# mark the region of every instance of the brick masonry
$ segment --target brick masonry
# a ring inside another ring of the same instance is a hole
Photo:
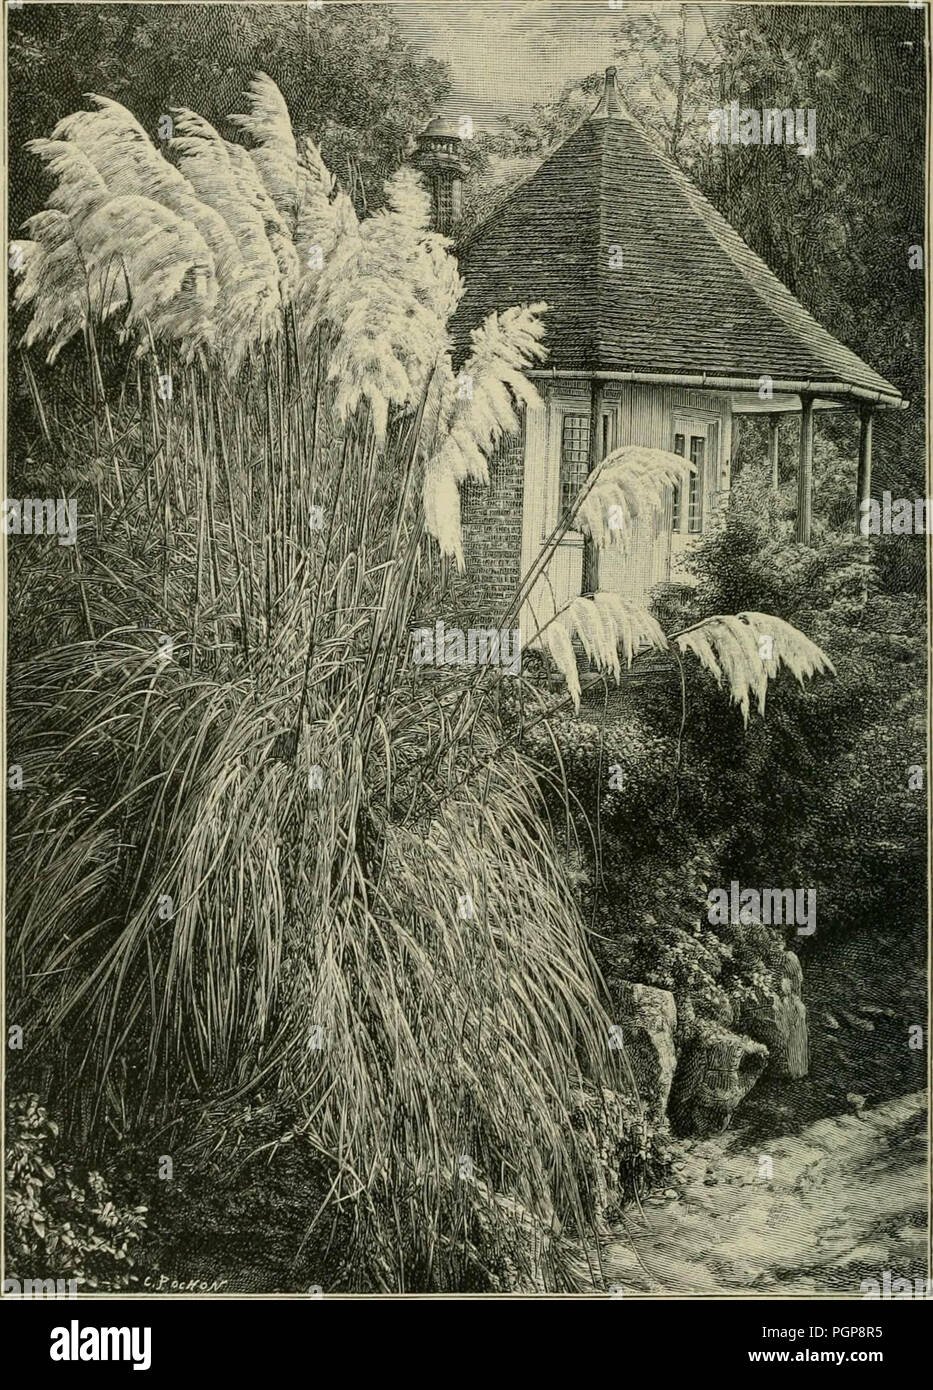
[[[466,573],[456,584],[458,598],[476,617],[478,626],[498,626],[498,619],[511,602],[521,579],[524,425],[524,419],[518,432],[503,437],[497,450],[489,461],[489,486],[469,482],[461,489],[461,512]]]

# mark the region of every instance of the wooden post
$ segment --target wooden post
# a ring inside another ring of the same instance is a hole
[[[798,542],[809,545],[811,538],[813,439],[813,399],[811,395],[801,394],[800,434],[798,464],[798,485],[796,531],[796,538]]]
[[[861,535],[862,504],[867,502],[871,497],[873,411],[871,407],[863,407],[860,412],[860,428],[857,485],[856,532]]]
[[[779,483],[779,430],[780,416],[773,413],[769,418],[770,430],[769,450],[770,454],[771,486],[774,491],[778,491]]]
[[[601,443],[601,411],[602,389],[597,381],[593,380],[591,384],[591,401],[588,456],[588,473],[591,474],[601,461],[602,456]],[[591,538],[585,538],[584,545],[582,576],[582,590],[583,594],[594,593],[599,589],[599,555],[596,547]]]

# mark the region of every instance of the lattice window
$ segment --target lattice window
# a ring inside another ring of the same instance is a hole
[[[588,477],[589,453],[589,417],[585,415],[565,415],[562,425],[560,473],[560,498],[561,516],[565,514]]]

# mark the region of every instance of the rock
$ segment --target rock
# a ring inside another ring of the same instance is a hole
[[[782,955],[778,973],[788,980],[791,992],[798,995],[802,994],[803,982],[803,971],[798,957],[793,951],[785,950]]]
[[[828,1011],[824,1010],[821,1016],[824,1025],[832,1030],[839,1030],[840,1026],[841,1026],[837,1019]]]
[[[625,1047],[643,1103],[650,1119],[657,1124],[666,1118],[668,1101],[677,1064],[677,1055],[674,1041],[677,1024],[677,1010],[673,994],[666,990],[638,983],[622,982],[616,996]]]
[[[846,1099],[849,1104],[857,1113],[864,1109],[867,1103],[866,1097],[857,1093],[847,1093]]]
[[[695,1134],[717,1132],[726,1128],[736,1107],[759,1079],[768,1061],[768,1048],[760,1043],[704,1020],[695,1026],[685,1045],[675,1076],[670,1098],[670,1119],[677,1132]]]
[[[742,1027],[751,1037],[767,1047],[769,1054],[768,1070],[772,1075],[793,1078],[805,1076],[809,1068],[807,1010],[801,998],[802,970],[798,959],[793,952],[784,951],[779,965],[773,973],[774,991],[758,990],[754,1001],[743,1008]]]
[[[571,1124],[578,1134],[581,1142],[580,1158],[586,1164],[598,1220],[618,1201],[622,1156],[630,1153],[633,1141],[647,1147],[647,1122],[643,1117],[635,1128],[631,1092],[621,1094],[607,1087],[597,1087],[580,1080],[572,1090]]]

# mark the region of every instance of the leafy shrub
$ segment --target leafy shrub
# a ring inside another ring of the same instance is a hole
[[[909,593],[925,598],[927,577],[926,546],[925,537],[921,536],[880,536],[873,542],[875,559],[881,586],[885,591],[892,593]]]
[[[676,738],[655,731],[631,711],[600,726],[557,714],[529,732],[524,743],[557,786],[566,787],[577,816],[570,830],[583,916],[593,924],[593,948],[614,1000],[626,981],[644,983],[673,992],[680,1017],[710,1018],[731,1025],[756,990],[771,986],[775,948],[780,955],[780,933],[764,928],[709,925],[706,904],[708,888],[719,881],[722,838],[691,829],[682,822],[675,800],[678,780]]]
[[[674,740],[652,731],[636,714],[625,714],[600,725],[563,713],[555,713],[533,727],[524,735],[523,747],[541,769],[547,769],[551,802],[555,810],[563,805],[565,790],[578,814],[578,829],[596,833],[600,829],[618,829],[636,837],[663,817],[673,798],[676,751]]]
[[[19,1280],[57,1278],[76,1281],[79,1291],[128,1288],[135,1282],[132,1272],[138,1247],[146,1228],[146,1206],[126,1206],[114,1197],[105,1178],[97,1170],[87,1170],[61,1156],[60,1130],[34,1093],[10,1098],[7,1109],[6,1170],[6,1228],[7,1276]]]
[[[751,495],[739,488],[722,531],[704,540],[694,555],[696,611],[727,604],[765,605],[791,621],[803,624],[835,664],[835,677],[802,691],[787,684],[769,693],[767,717],[743,731],[737,718],[726,718],[709,682],[688,670],[681,809],[690,825],[722,838],[721,880],[816,887],[823,931],[871,922],[884,902],[898,901],[909,912],[923,911],[926,802],[922,791],[907,791],[908,767],[924,761],[924,609],[917,596],[885,593],[861,538],[825,532],[817,546],[799,547],[784,528],[774,535]],[[669,702],[650,693],[640,706],[645,723],[663,733],[673,728]]]

